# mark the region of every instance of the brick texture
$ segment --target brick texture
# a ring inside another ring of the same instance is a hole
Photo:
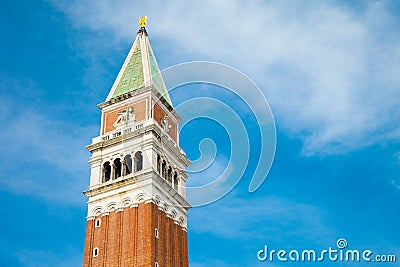
[[[164,116],[169,114],[165,114],[163,110],[160,108],[158,104],[155,104],[154,107],[154,112],[153,116],[155,121],[160,125],[161,125],[161,120],[164,119]],[[171,127],[168,133],[173,140],[177,141],[177,125],[170,119],[168,119],[168,122]]]
[[[127,207],[119,211],[114,211],[87,221],[86,237],[85,242],[83,265],[85,267],[115,267],[119,266],[134,267],[153,267],[157,261],[160,267],[188,267],[187,233],[178,225],[153,203],[141,203],[136,207]],[[101,218],[101,225],[97,229],[95,226],[95,220]],[[98,248],[99,252],[97,257],[93,257],[93,248]],[[156,237],[155,232],[156,227],[158,230],[158,238]]]

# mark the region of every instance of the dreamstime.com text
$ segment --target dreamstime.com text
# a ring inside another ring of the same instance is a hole
[[[350,249],[346,249],[348,245],[347,241],[341,237],[336,243],[336,248],[329,247],[326,249],[320,251],[312,250],[313,249],[301,250],[269,250],[266,244],[263,249],[258,251],[257,256],[258,260],[263,262],[267,261],[271,262],[275,261],[286,262],[290,261],[293,262],[321,262],[328,261],[335,262],[339,261],[346,262],[378,262],[383,263],[396,262],[396,255],[392,254],[375,254],[369,249],[364,250]]]

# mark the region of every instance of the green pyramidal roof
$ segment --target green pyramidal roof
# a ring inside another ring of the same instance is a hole
[[[107,98],[109,100],[123,94],[137,90],[143,87],[153,85],[154,87],[169,104],[172,105],[168,92],[163,80],[155,58],[145,31],[139,31],[138,35],[121,69]]]

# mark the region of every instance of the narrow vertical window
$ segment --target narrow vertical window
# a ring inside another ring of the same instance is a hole
[[[99,250],[97,247],[93,249],[93,257],[97,257],[99,252]]]
[[[158,262],[155,262],[155,267],[159,267],[159,266]]]
[[[95,220],[95,228],[99,228],[101,224],[101,219],[99,218]]]
[[[155,236],[158,240],[159,236],[159,232],[157,228],[155,228]]]

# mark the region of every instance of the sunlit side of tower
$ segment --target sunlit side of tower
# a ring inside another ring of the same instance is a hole
[[[186,200],[186,174],[185,169],[190,163],[183,151],[179,146],[178,125],[180,116],[175,112],[149,42],[145,26],[146,18],[141,18],[138,34],[113,85],[105,102],[98,105],[102,112],[100,133],[87,148],[92,154],[90,161],[91,171],[89,189],[84,193],[88,198],[88,211],[83,266],[135,266],[184,267],[188,265],[187,222],[187,211],[190,207]]]

